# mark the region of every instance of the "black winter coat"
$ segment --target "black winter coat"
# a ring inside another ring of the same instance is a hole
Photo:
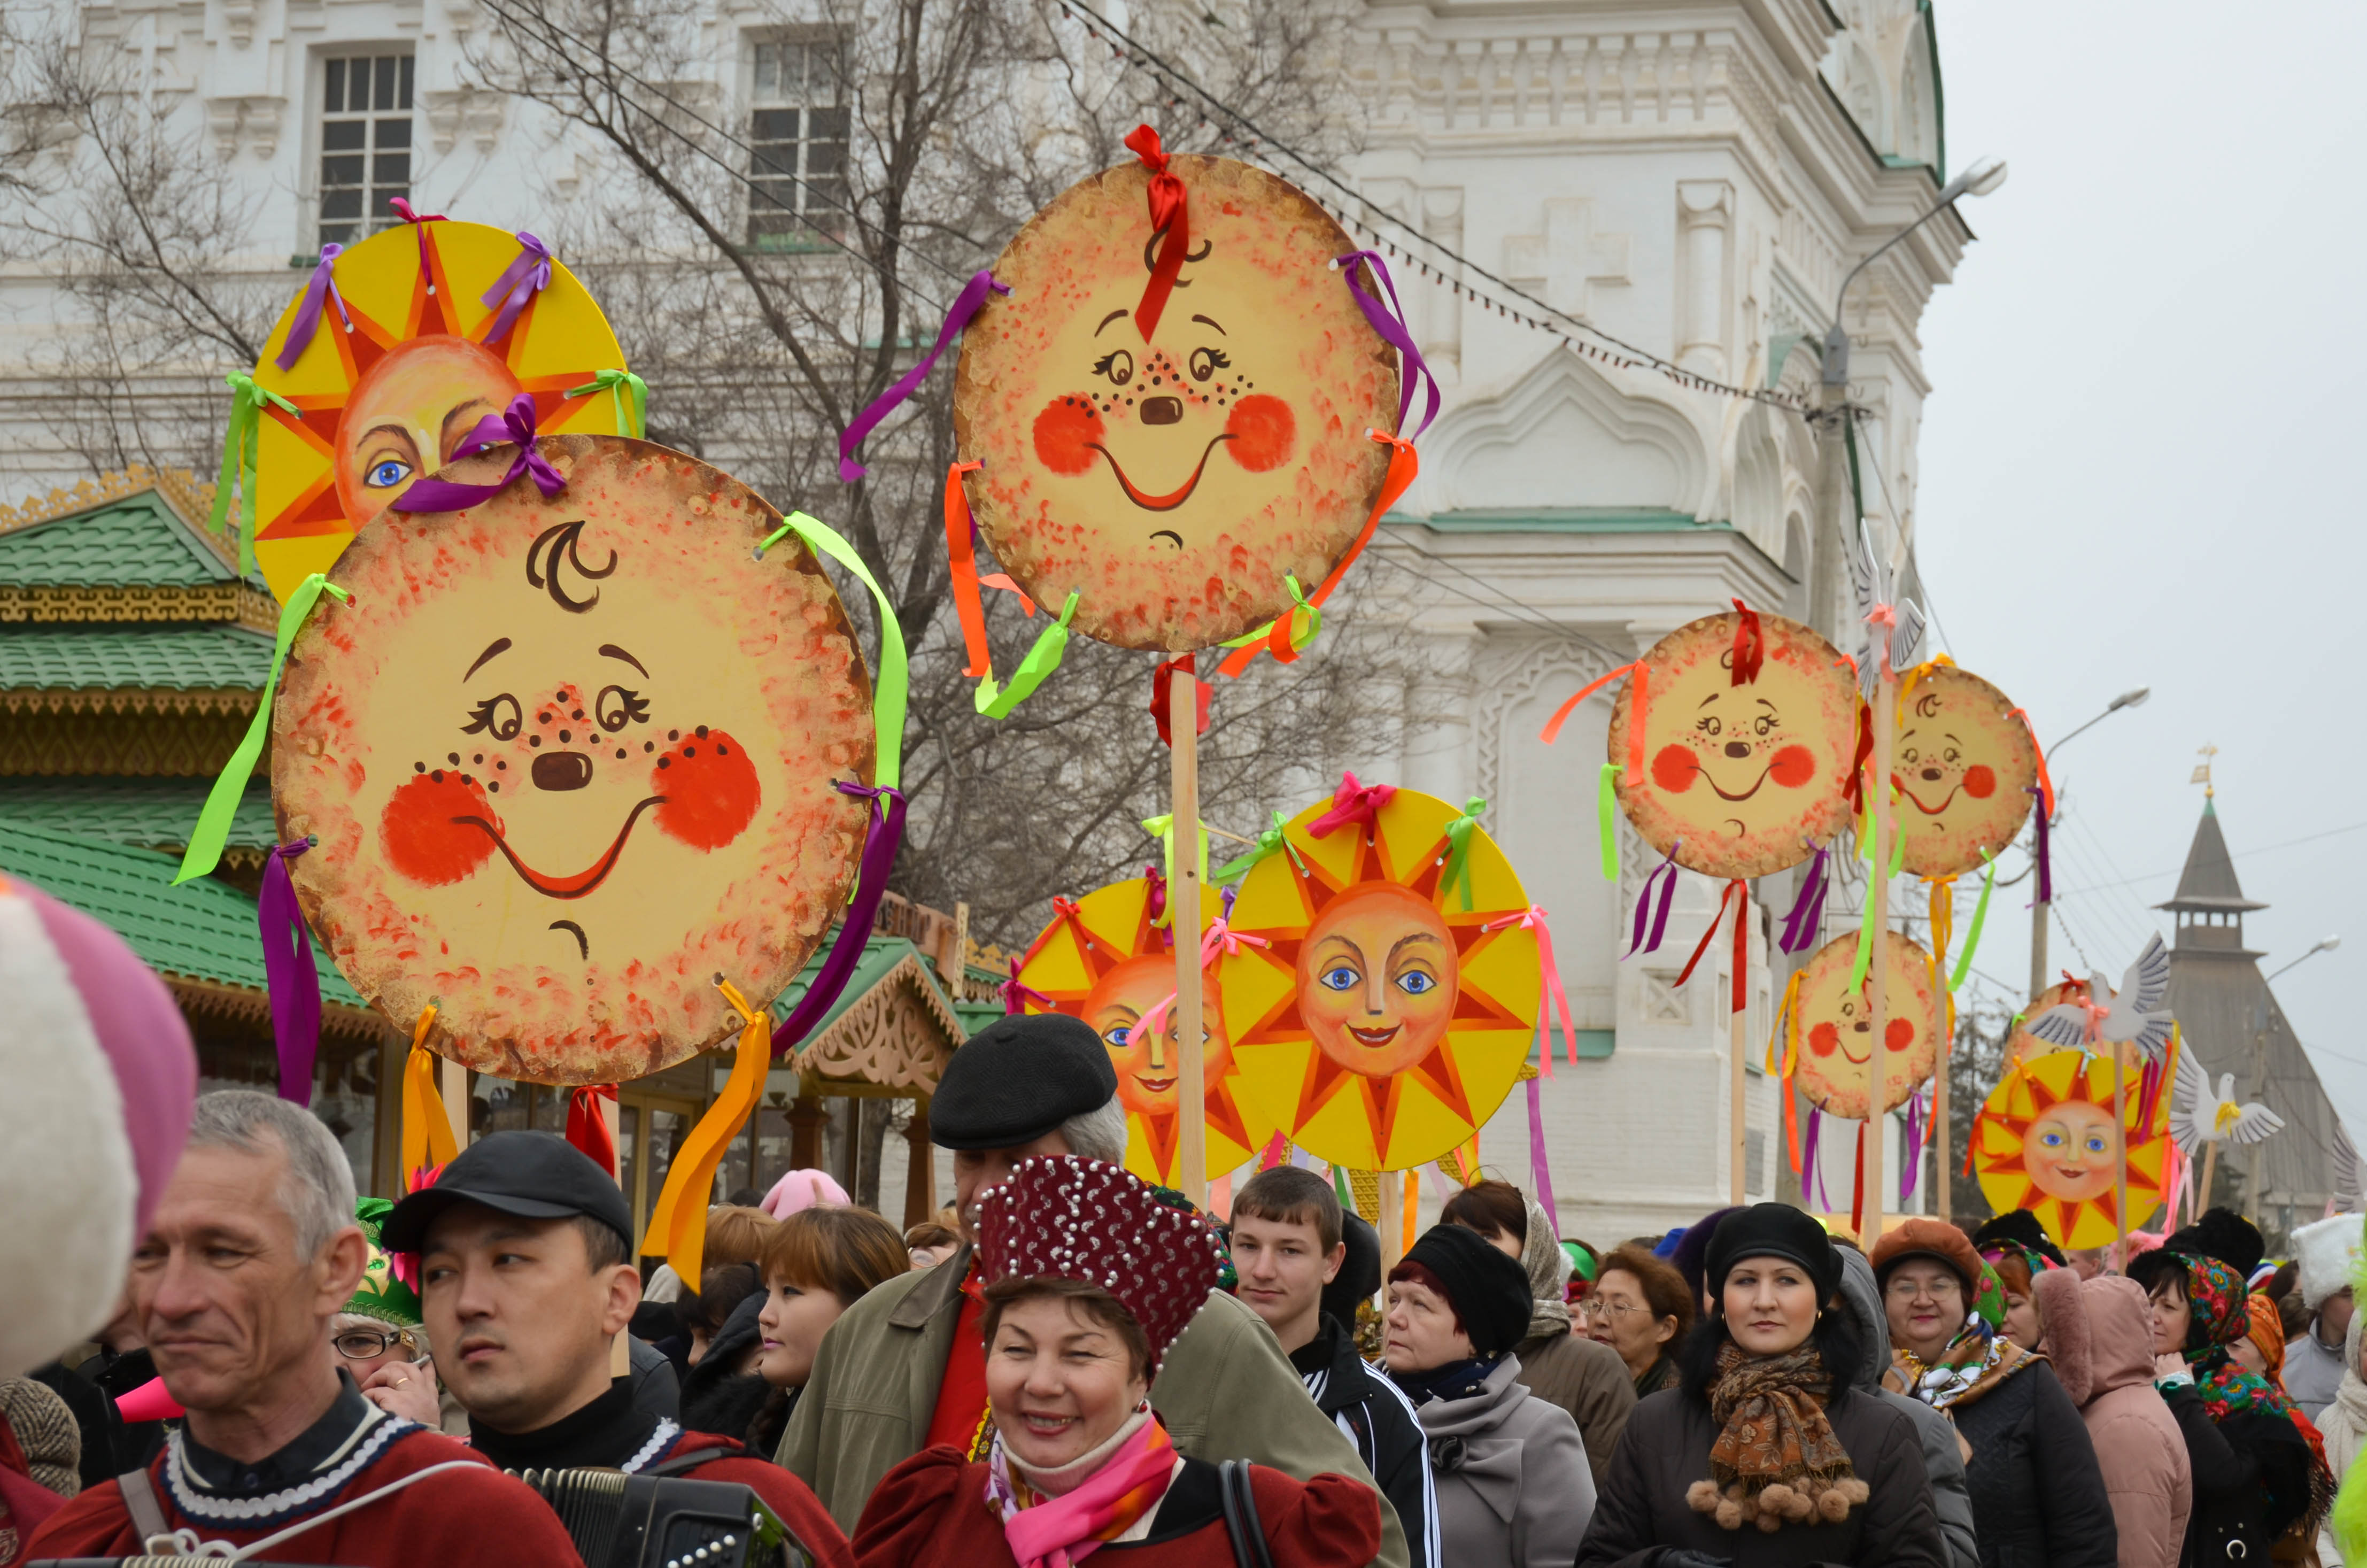
[[[1965,1469],[1982,1568],[2117,1568],[2117,1526],[2090,1437],[2078,1408],[2045,1361],[2027,1357],[2009,1373],[1947,1408],[1971,1451]]]
[[[1745,1568],[1797,1568],[1830,1564],[1886,1568],[1945,1568],[1946,1561],[1917,1429],[1906,1414],[1860,1392],[1835,1397],[1826,1413],[1859,1478],[1868,1483],[1870,1499],[1841,1524],[1790,1525],[1768,1533],[1751,1527],[1728,1531],[1688,1505],[1685,1493],[1695,1481],[1711,1479],[1709,1451],[1718,1433],[1706,1403],[1673,1388],[1649,1396],[1637,1405],[1617,1447],[1578,1557],[1577,1568],[1656,1568],[1659,1549],[1685,1549]]]
[[[2248,1413],[2235,1415],[2223,1423],[2214,1422],[2191,1385],[2163,1392],[2187,1445],[2194,1484],[2194,1499],[2180,1562],[2182,1568],[2214,1568],[2232,1563],[2265,1564],[2273,1543],[2310,1508],[2312,1456],[2297,1429],[2281,1416]]]

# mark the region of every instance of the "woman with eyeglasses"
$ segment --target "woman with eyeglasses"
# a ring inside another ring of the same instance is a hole
[[[357,1203],[357,1218],[369,1244],[369,1260],[358,1289],[333,1321],[331,1345],[337,1365],[353,1379],[364,1396],[391,1413],[435,1429],[441,1426],[439,1397],[419,1300],[412,1283],[397,1274],[391,1257],[378,1245],[380,1224],[393,1206],[390,1199],[365,1197]]]
[[[1604,1256],[1592,1290],[1578,1305],[1584,1333],[1616,1350],[1628,1370],[1638,1400],[1678,1384],[1681,1378],[1675,1349],[1690,1330],[1694,1317],[1691,1290],[1674,1267],[1637,1247],[1623,1246]]]

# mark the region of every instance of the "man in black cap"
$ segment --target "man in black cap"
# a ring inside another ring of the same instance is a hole
[[[941,1265],[882,1284],[849,1309],[826,1334],[776,1458],[812,1487],[843,1528],[852,1532],[871,1493],[890,1468],[932,1445],[949,1444],[982,1459],[988,1435],[980,1286],[972,1272],[979,1197],[1028,1156],[1075,1155],[1122,1165],[1127,1133],[1108,1050],[1089,1025],[1061,1014],[1006,1017],[977,1033],[953,1055],[929,1108],[932,1141],[952,1151],[961,1248]],[[1180,1453],[1206,1461],[1247,1459],[1302,1479],[1333,1471],[1372,1483],[1351,1443],[1310,1402],[1269,1328],[1231,1295],[1213,1293],[1167,1354],[1150,1397]],[[1396,1568],[1407,1563],[1404,1535],[1386,1496],[1381,1498],[1384,1546],[1376,1562]]]
[[[445,1385],[470,1415],[471,1446],[507,1471],[590,1467],[747,1483],[823,1562],[849,1562],[839,1532],[803,1483],[723,1436],[684,1431],[674,1421],[635,1407],[631,1378],[611,1376],[612,1347],[640,1302],[640,1278],[631,1261],[631,1213],[616,1182],[587,1156],[553,1133],[504,1131],[476,1142],[445,1166],[434,1185],[407,1196],[388,1215],[380,1236],[384,1251],[416,1255],[424,1313]]]

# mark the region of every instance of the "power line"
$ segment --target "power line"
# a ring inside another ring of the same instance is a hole
[[[2299,837],[2230,854],[2229,859],[2239,859],[2314,842],[2367,828],[2367,820]],[[2175,875],[2184,869],[2182,867],[2125,878],[2123,881],[2101,884],[2071,891],[2077,892],[2094,892]]]
[[[1360,222],[1318,200],[1344,223],[1353,222],[1377,237],[1384,223],[1504,293],[1618,350],[1624,360],[1580,339],[1554,322],[1523,312],[1494,300],[1382,238],[1382,248],[1414,264],[1427,277],[1433,271],[1455,292],[1495,309],[1500,315],[1559,337],[1583,354],[1628,368],[1646,366],[1681,385],[1805,414],[1806,401],[1798,395],[1732,385],[1702,376],[1615,336],[1580,317],[1540,300],[1375,204],[1321,164],[1269,133],[1079,0],[1058,0],[1061,9],[1129,65],[1147,73],[1171,91],[1188,95],[1243,131],[1253,150],[1261,144],[1292,162],[1335,192],[1342,205],[1351,203],[1372,217]],[[1217,127],[1218,139],[1230,143],[1234,137]],[[1209,124],[1207,112],[1193,110],[1203,125]],[[1170,98],[1170,107],[1184,108],[1179,98]]]

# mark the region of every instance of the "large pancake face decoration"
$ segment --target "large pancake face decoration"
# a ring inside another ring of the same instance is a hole
[[[1363,316],[1333,260],[1355,246],[1306,195],[1267,173],[1230,160],[1177,154],[1170,165],[1187,188],[1190,256],[1148,342],[1137,320],[1154,249],[1147,203],[1148,172],[1138,164],[1107,170],[1068,189],[1015,235],[992,269],[1010,295],[991,298],[965,331],[953,408],[961,457],[984,462],[967,481],[971,507],[996,558],[1025,589],[1053,608],[1081,589],[1073,626],[1098,640],[1131,648],[1194,651],[1236,637],[1293,608],[1285,574],[1311,592],[1361,531],[1386,472],[1389,449],[1367,432],[1395,433],[1399,383],[1394,356]]]
[[[1757,878],[1804,861],[1847,822],[1846,789],[1857,734],[1857,689],[1849,665],[1826,640],[1803,624],[1769,613],[1755,616],[1761,637],[1755,677],[1734,679],[1740,614],[1730,612],[1693,621],[1660,640],[1619,692],[1609,730],[1609,760],[1624,766],[1615,784],[1621,804],[1646,842],[1687,869],[1723,879]]]
[[[606,394],[565,397],[603,369],[625,368],[622,351],[598,307],[574,276],[554,259],[549,280],[497,335],[501,300],[489,306],[481,300],[521,253],[517,236],[485,224],[439,222],[384,231],[334,258],[337,302],[324,301],[315,335],[290,369],[276,363],[300,310],[300,290],[278,322],[254,372],[256,384],[294,403],[297,415],[271,404],[261,417],[258,440],[256,559],[274,593],[283,600],[308,574],[327,571],[353,534],[423,476],[441,468],[481,417],[500,415],[521,392],[532,393],[541,433],[623,434],[617,400]]]
[[[1867,1115],[1874,1042],[1869,974],[1867,982],[1853,990],[1849,984],[1858,938],[1853,933],[1829,943],[1810,959],[1802,974],[1793,1023],[1799,1053],[1795,1079],[1810,1101],[1830,1115],[1862,1120]],[[1919,943],[1891,931],[1885,943],[1884,1111],[1897,1109],[1931,1074],[1937,1056],[1929,954]]]
[[[1310,829],[1331,803],[1308,808],[1285,828],[1293,855],[1268,856],[1244,877],[1233,910],[1233,930],[1247,940],[1215,970],[1246,1106],[1312,1154],[1352,1168],[1398,1170],[1431,1162],[1464,1143],[1493,1115],[1518,1077],[1532,1044],[1542,978],[1535,934],[1518,922],[1529,905],[1515,872],[1485,831],[1471,832],[1469,897],[1442,881],[1455,808],[1438,798],[1399,789],[1368,824],[1347,822],[1318,838]]]
[[[1896,818],[1903,835],[1903,869],[1910,874],[1941,879],[1975,870],[2015,838],[2032,806],[2029,790],[2037,783],[2037,756],[2027,727],[2004,693],[1978,676],[1948,665],[1936,665],[1918,674],[1902,696],[1890,773],[1897,796]]]
[[[1175,958],[1167,930],[1155,926],[1152,885],[1143,878],[1101,887],[1074,903],[1059,901],[1054,919],[1028,948],[1018,980],[1049,1002],[1027,999],[1028,1012],[1062,1012],[1090,1023],[1109,1051],[1127,1122],[1127,1167],[1148,1181],[1173,1185],[1180,1148],[1178,1025],[1171,1006],[1157,1030],[1139,1028],[1142,1018],[1176,994]],[[1203,1066],[1206,1166],[1214,1174],[1234,1169],[1270,1139],[1274,1129],[1242,1105],[1220,1000],[1213,985],[1203,990]],[[1217,918],[1213,900],[1203,908],[1203,930]]]
[[[2116,1170],[2123,1132],[2112,1113],[2112,1065],[2108,1057],[2061,1050],[2028,1058],[2008,1073],[1982,1107],[1973,1132],[1973,1156],[1983,1194],[1997,1213],[2022,1207],[2033,1210],[2049,1236],[2065,1248],[2090,1248],[2113,1241]],[[2152,1122],[2140,1126],[2142,1071],[2134,1066],[2123,1070],[2128,1150],[2128,1221],[2133,1229],[2147,1223],[2160,1204],[2170,1096],[2158,1095]]]
[[[841,603],[809,551],[787,545],[751,559],[779,515],[738,482],[684,455],[629,438],[569,437],[538,443],[568,484],[548,501],[523,478],[481,505],[448,514],[386,513],[358,534],[329,575],[354,601],[323,600],[294,644],[275,712],[272,782],[283,838],[319,837],[290,869],[303,911],[354,987],[403,1027],[437,999],[433,1049],[477,1070],[553,1085],[617,1082],[651,1074],[734,1033],[740,1023],[710,981],[719,973],[760,1001],[784,990],[841,909],[864,835],[866,810],[832,783],[868,779],[875,752],[869,682]],[[466,483],[498,481],[515,450],[504,447],[445,471]]]

